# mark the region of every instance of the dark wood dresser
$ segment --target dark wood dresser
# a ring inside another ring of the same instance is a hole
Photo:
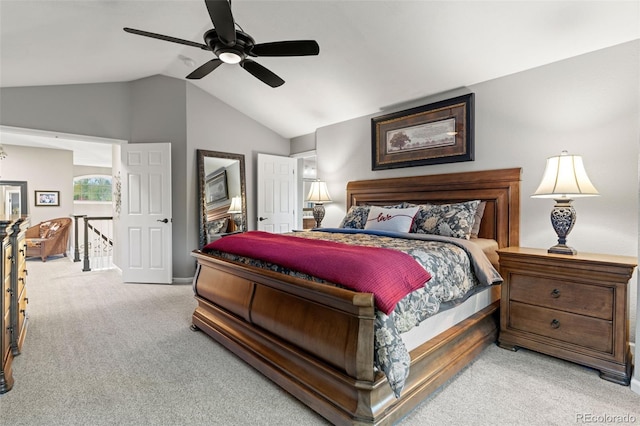
[[[628,386],[631,376],[631,358],[629,342],[628,311],[628,284],[638,260],[634,257],[581,253],[574,255],[549,254],[546,250],[515,247],[498,250],[500,261],[500,271],[505,280],[502,286],[499,343],[501,347],[513,350],[522,347],[591,367],[600,371],[600,378]]]
[[[0,279],[2,283],[2,296],[0,296],[0,309],[1,317],[0,322],[2,333],[0,333],[0,347],[2,352],[0,358],[0,393],[5,393],[13,387],[12,365],[13,357],[19,354],[25,337],[27,324],[26,305],[28,301],[26,294],[26,251],[25,232],[28,225],[28,218],[15,216],[0,216]]]

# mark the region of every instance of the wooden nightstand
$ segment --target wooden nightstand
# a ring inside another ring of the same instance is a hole
[[[628,295],[627,286],[637,262],[634,257],[581,253],[573,255],[548,254],[546,250],[514,247],[499,250],[500,270],[504,280],[501,295],[499,346],[513,350],[522,347],[588,366],[599,370],[601,378],[628,386],[631,376],[631,357],[629,343],[628,312]]]

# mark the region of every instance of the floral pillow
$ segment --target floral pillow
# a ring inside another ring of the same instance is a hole
[[[51,222],[49,221],[47,222],[42,222],[39,226],[39,237],[42,238],[47,238],[51,224]]]
[[[420,205],[417,213],[414,219],[414,224],[412,228],[412,232],[446,236],[465,239],[469,239],[473,225],[475,221],[475,216],[480,200],[449,204],[434,204]]]
[[[478,236],[482,218],[483,217],[486,206],[486,201],[483,201],[479,203],[479,204],[475,214],[473,226],[471,230],[471,237],[473,238],[477,238]]]
[[[399,232],[409,232],[415,215],[420,207],[404,208],[388,208],[373,206],[370,209],[365,227],[365,229]]]
[[[39,228],[39,232],[40,238],[44,239],[53,237],[57,231],[60,227],[60,224],[56,222],[47,221],[40,224]]]
[[[206,226],[208,235],[211,236],[227,231],[228,218],[223,218],[207,222]]]
[[[55,222],[50,225],[49,230],[47,234],[46,238],[52,238],[60,228],[60,223]]]
[[[364,206],[352,206],[347,213],[339,226],[341,228],[364,229],[370,208],[371,206],[366,205]]]

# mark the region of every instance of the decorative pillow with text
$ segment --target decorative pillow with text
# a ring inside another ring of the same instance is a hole
[[[364,229],[371,230],[378,230],[408,233],[410,231],[414,217],[420,207],[402,208],[387,208],[375,206],[371,206]]]
[[[342,228],[361,229],[365,229],[365,227],[371,205],[356,205],[351,207],[343,219],[339,227]],[[413,205],[408,205],[408,203],[400,203],[402,204],[395,205],[383,206],[384,208],[395,209],[409,207],[413,207]]]

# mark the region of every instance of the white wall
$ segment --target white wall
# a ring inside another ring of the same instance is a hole
[[[190,255],[191,247],[188,236],[191,231],[186,207],[187,199],[187,174],[184,166],[185,162],[187,141],[186,126],[186,81],[159,75],[130,82],[130,95],[131,121],[129,143],[171,143],[171,175],[173,263],[173,277],[179,281],[188,280],[193,276],[194,268],[192,264]]]
[[[73,165],[73,171],[74,177],[89,175],[101,175],[112,176],[112,167],[85,166]]]
[[[255,179],[253,171],[258,151],[283,156],[289,155],[289,141],[185,81],[163,76],[154,76],[132,82],[29,87],[0,88],[0,125],[61,132],[69,134],[93,136],[138,142],[172,142],[173,237],[174,277],[180,280],[190,280],[195,270],[195,262],[189,253],[198,246],[198,214],[196,168],[196,152],[198,148],[245,154],[250,229],[255,223]],[[24,169],[20,179],[9,177],[8,157],[2,164],[2,179],[9,180],[28,180],[30,192],[32,168]],[[68,191],[61,191],[61,196],[67,194],[72,197],[72,174],[69,166]],[[72,214],[72,205],[65,203],[67,207],[62,216]],[[46,162],[40,153],[33,153],[34,157]],[[113,175],[117,176],[118,170],[115,166]],[[113,158],[119,158],[119,150]],[[31,221],[37,220],[37,214]]]
[[[116,139],[128,140],[131,114],[129,103],[130,90],[128,83],[103,83],[99,84],[89,84],[0,88],[0,124],[9,126],[52,131],[71,134],[95,136]]]
[[[559,154],[564,149],[583,156],[588,173],[601,196],[574,200],[578,220],[567,242],[579,251],[638,256],[638,164],[640,68],[640,41],[635,41],[464,88],[406,104],[393,112],[471,92],[475,93],[475,161],[379,171],[371,171],[371,148],[370,115],[318,129],[315,134],[319,178],[327,181],[334,203],[326,205],[325,227],[337,226],[345,213],[346,183],[353,180],[517,167],[523,168],[522,185],[520,246],[547,248],[555,244],[557,238],[548,220],[554,201],[530,198],[540,181],[547,157]],[[635,337],[637,286],[635,277],[631,282],[631,339]],[[385,110],[375,116],[393,111]]]
[[[637,278],[639,279],[634,282],[638,285],[637,290],[636,301],[636,311],[638,315],[636,319],[635,339],[636,345],[635,344],[634,364],[635,364],[632,378],[630,386],[633,391],[640,394],[640,360],[640,336],[640,291],[637,292],[639,286],[640,288],[640,277]],[[638,221],[640,224],[640,208],[637,213],[638,215]],[[639,249],[640,251],[640,234],[638,234],[638,239]],[[640,134],[638,140],[640,144]],[[639,171],[640,169],[640,161],[639,163]]]
[[[309,151],[313,151],[316,149],[316,145],[315,134],[310,134],[291,139],[291,146],[290,153],[291,155],[296,154],[304,153]]]
[[[2,161],[2,180],[8,180],[27,181],[28,211],[32,225],[54,218],[67,217],[74,213],[73,196],[73,151],[27,147],[12,145],[3,145],[8,157]],[[35,190],[54,191],[59,191],[60,206],[35,206]]]
[[[197,230],[199,226],[197,164],[196,149],[203,149],[245,155],[247,212],[248,230],[256,229],[257,219],[256,207],[257,201],[257,153],[288,156],[290,151],[290,141],[270,130],[193,85],[187,85],[187,172],[189,177],[186,190],[189,195],[187,205],[190,211],[188,217],[192,224],[188,228],[194,230],[191,236],[192,246],[197,248],[198,242]]]

